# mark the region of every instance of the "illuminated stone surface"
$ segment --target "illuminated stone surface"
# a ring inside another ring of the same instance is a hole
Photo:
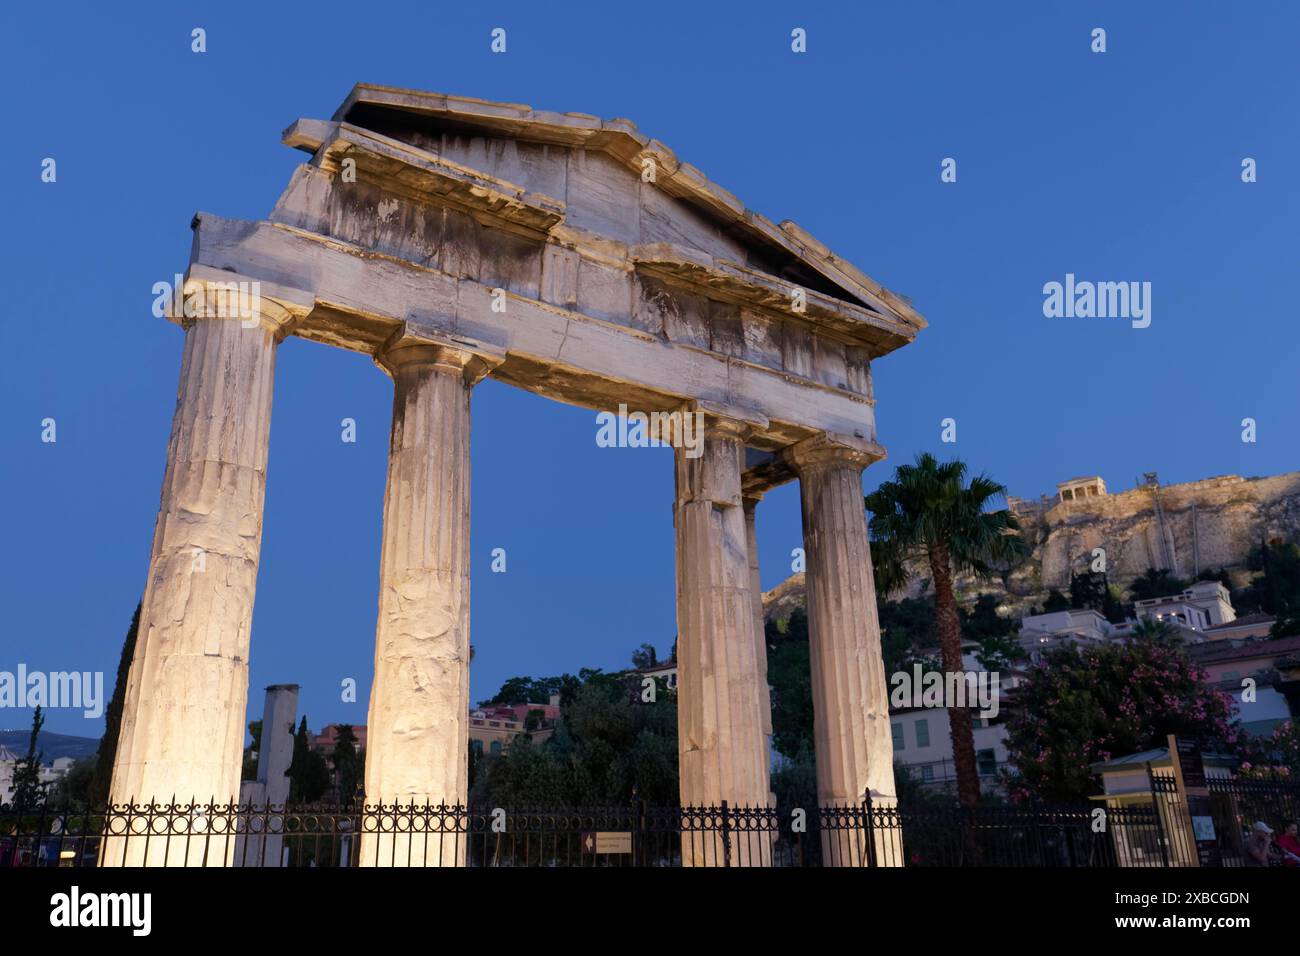
[[[468,669],[469,401],[472,384],[483,375],[595,411],[707,409],[710,432],[700,459],[676,453],[682,801],[767,806],[769,711],[752,530],[743,502],[801,474],[804,486],[818,710],[819,786],[828,798],[860,800],[863,786],[893,794],[885,700],[858,466],[813,467],[809,456],[786,452],[824,441],[861,458],[879,458],[870,363],[913,339],[925,322],[911,307],[789,221],[776,226],[628,122],[360,84],[330,120],[298,120],[283,141],[309,153],[264,222],[196,215],[188,280],[254,282],[264,305],[258,327],[212,318],[189,320],[181,392],[113,785],[115,799],[232,798],[237,793],[247,691],[247,657],[260,534],[275,344],[284,333],[373,356],[393,377],[395,393],[365,785],[367,802],[464,802]],[[363,862],[460,864],[459,854],[378,838],[361,846]],[[204,576],[188,568],[196,547],[207,555]]]

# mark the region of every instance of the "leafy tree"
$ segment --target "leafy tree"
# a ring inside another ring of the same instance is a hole
[[[1217,746],[1235,746],[1239,732],[1232,722],[1232,699],[1208,686],[1206,673],[1190,661],[1179,644],[1149,629],[1128,640],[1084,647],[1070,644],[1047,650],[1017,690],[1017,706],[1007,719],[1007,748],[1019,774],[1008,781],[1014,796],[1064,803],[1085,800],[1093,791],[1091,764],[1165,745],[1168,733],[1200,737]]]
[[[1271,733],[1264,735],[1243,734],[1239,752],[1243,759],[1238,774],[1255,779],[1267,779],[1294,782],[1300,779],[1300,724],[1293,720],[1287,720],[1274,727]]]
[[[918,655],[925,656],[938,649],[933,605],[929,600],[917,598],[905,598],[898,601],[878,601],[878,614],[881,631],[882,650],[887,675],[908,668]]]
[[[34,712],[32,728],[26,755],[14,764],[12,776],[13,805],[30,808],[42,805],[46,797],[48,784],[42,783],[40,779],[40,769],[44,755],[38,749],[38,737],[45,720],[41,707],[37,706]]]
[[[981,666],[990,671],[1008,670],[1012,663],[1027,658],[1026,654],[1015,637],[1017,623],[1011,618],[997,614],[998,601],[992,594],[981,594],[971,608],[961,610],[961,632],[967,639],[977,641],[981,647],[975,654]]]
[[[1091,609],[1101,614],[1112,624],[1122,624],[1126,617],[1126,609],[1117,592],[1109,584],[1107,576],[1104,572],[1089,572],[1071,575],[1070,600],[1071,607],[1078,610]]]
[[[1275,638],[1300,635],[1300,607],[1294,607],[1286,610],[1276,619],[1269,632],[1270,637]]]
[[[962,672],[961,629],[953,583],[954,576],[967,571],[984,577],[1027,556],[1029,548],[1019,534],[1019,523],[1008,510],[988,511],[989,503],[1005,495],[1007,489],[983,474],[966,482],[967,467],[959,460],[941,463],[928,453],[919,455],[914,465],[900,465],[894,476],[866,498],[877,591],[885,596],[898,590],[909,578],[911,562],[924,561],[929,567],[934,588],[935,618],[944,670]],[[961,805],[974,806],[980,802],[980,790],[969,708],[953,706],[948,712]]]
[[[362,761],[356,747],[357,739],[352,725],[342,724],[336,727],[335,747],[332,756],[332,763],[341,803],[345,805],[351,804],[363,779],[364,769]]]
[[[521,735],[514,740],[502,755],[491,758],[479,757],[478,778],[471,794],[471,803],[516,808],[550,807],[571,805],[565,764],[547,744],[537,745]]]
[[[656,666],[658,662],[656,649],[650,643],[643,643],[640,647],[633,651],[631,659],[633,669],[638,670],[644,670]]]
[[[926,786],[922,780],[912,772],[911,768],[895,760],[894,767],[895,785],[899,808],[946,807],[950,805],[951,796]]]
[[[815,821],[818,805],[815,754],[811,738],[803,742],[797,753],[774,770],[772,776],[772,791],[776,797],[776,806],[783,830],[788,826],[795,809],[804,809],[809,819]]]
[[[137,604],[120,654],[114,689],[105,712],[105,730],[98,748],[94,773],[88,790],[88,800],[92,803],[104,803],[108,801],[120,729],[124,700],[139,629],[143,602]]]
[[[1257,582],[1260,610],[1279,617],[1286,616],[1289,611],[1300,609],[1300,546],[1293,542],[1263,543],[1251,562],[1252,566],[1263,572],[1261,581]]]
[[[1130,596],[1133,601],[1144,600],[1178,594],[1190,587],[1189,582],[1175,576],[1167,569],[1149,568],[1134,580],[1129,587]]]
[[[1197,576],[1197,581],[1216,581],[1231,591],[1233,585],[1232,580],[1225,568],[1221,568],[1216,571],[1207,568],[1201,571]]]
[[[290,778],[290,789],[289,802],[296,804],[312,803],[320,800],[329,788],[330,780],[329,768],[323,756],[311,748],[306,716],[304,714],[294,738],[293,753],[287,774]]]
[[[811,685],[809,631],[805,608],[796,607],[785,621],[768,621],[765,626],[768,660],[768,680],[771,696],[774,748],[789,761],[797,761],[801,753],[813,754],[814,720]],[[931,602],[920,599],[906,599],[896,602],[880,602],[879,607],[882,652],[886,675],[909,670],[916,661],[931,665],[924,649],[938,649],[934,634],[934,614]]]
[[[92,804],[91,788],[97,763],[97,756],[93,755],[75,760],[62,777],[55,783],[55,799],[59,805],[67,807],[86,807]]]
[[[254,754],[260,754],[260,742],[263,722],[259,719],[249,723],[248,728],[252,742],[244,751],[241,772],[241,780],[257,780],[258,757]]]
[[[1292,542],[1267,542],[1253,549],[1247,560],[1247,566],[1257,573],[1256,579],[1247,587],[1231,590],[1231,600],[1239,615],[1254,613],[1267,613],[1279,619],[1272,636],[1284,636],[1297,633],[1295,623],[1286,623],[1300,616],[1300,546]]]
[[[491,706],[495,705],[512,706],[519,704],[538,703],[548,703],[551,694],[562,691],[564,677],[551,677],[539,679],[528,677],[514,677],[504,682],[501,688],[493,698],[480,702],[484,706]]]
[[[794,760],[804,748],[811,750],[814,737],[814,720],[812,699],[809,633],[806,612],[802,607],[796,607],[785,622],[768,621],[765,626],[768,660],[768,681],[771,691],[773,745],[779,753]]]
[[[1069,599],[1057,589],[1051,589],[1043,607],[1043,613],[1054,613],[1071,609],[1071,604]]]
[[[1148,639],[1163,644],[1181,644],[1182,640],[1179,631],[1170,621],[1150,618],[1145,618],[1136,622],[1131,631],[1132,637]]]
[[[961,609],[960,614],[963,635],[969,639],[977,640],[991,636],[1003,636],[1011,634],[1017,629],[1013,620],[998,613],[999,602],[994,595],[986,593],[978,596],[975,603],[968,608]]]
[[[517,735],[501,757],[481,760],[472,791],[472,801],[511,807],[630,803],[635,798],[666,806],[678,800],[676,695],[658,680],[655,702],[642,702],[640,676],[631,671],[609,674],[585,668],[576,675],[565,675],[561,680],[561,715],[553,734],[541,743],[533,743],[525,734]]]
[[[473,792],[482,764],[482,759],[480,750],[471,742],[468,752],[467,763],[467,778],[469,790]]]

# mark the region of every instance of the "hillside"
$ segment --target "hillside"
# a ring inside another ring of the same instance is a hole
[[[1069,592],[1071,574],[1088,571],[1095,548],[1104,548],[1110,583],[1124,588],[1149,568],[1168,569],[1177,577],[1191,579],[1204,570],[1227,570],[1236,585],[1247,584],[1252,574],[1245,566],[1251,551],[1265,541],[1300,541],[1300,471],[1249,479],[1232,475],[1173,485],[1141,486],[1125,491],[1067,502],[1048,497],[1034,501],[1012,497],[1008,501],[1033,549],[1029,559],[1000,578],[978,581],[970,577],[958,578],[959,598],[969,604],[981,593],[994,593],[1007,614],[1018,616],[1043,603],[1051,589]],[[792,576],[763,595],[765,614],[770,620],[788,617],[790,610],[803,604],[803,574]],[[891,598],[917,597],[930,593],[929,569],[917,568],[911,585]]]
[[[46,764],[61,757],[71,757],[75,759],[94,755],[98,750],[99,739],[41,731],[38,737],[38,748],[42,753]],[[0,729],[0,746],[6,747],[19,757],[25,756],[30,739],[31,729]]]

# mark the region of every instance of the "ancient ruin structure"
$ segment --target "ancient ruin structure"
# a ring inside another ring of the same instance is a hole
[[[112,786],[115,801],[234,800],[238,793],[275,360],[277,345],[289,334],[368,355],[393,380],[394,398],[365,787],[368,802],[464,803],[466,794],[469,634],[470,396],[484,376],[591,409],[690,413],[704,423],[702,454],[675,451],[681,802],[692,805],[768,805],[767,699],[753,529],[756,504],[769,488],[792,479],[800,481],[807,558],[819,796],[823,804],[858,804],[868,790],[884,803],[894,798],[890,729],[861,484],[862,469],[885,455],[876,438],[871,361],[911,341],[924,322],[911,307],[793,224],[773,225],[625,120],[535,111],[525,106],[360,84],[329,120],[298,120],[283,141],[308,153],[265,222],[196,215],[191,260],[172,318],[185,328],[184,358],[160,510]],[[455,849],[415,850],[392,834],[362,839],[362,863],[459,864]],[[224,862],[194,859],[179,842],[166,863]],[[114,862],[137,862],[129,845]]]
[[[249,807],[263,808],[284,806],[289,800],[290,780],[287,774],[293,758],[294,734],[299,685],[271,685],[266,688],[264,708],[258,747],[256,779],[242,781],[240,787],[240,804]],[[283,819],[264,813],[246,817],[243,832],[235,841],[233,864],[237,866],[282,867],[284,854]]]

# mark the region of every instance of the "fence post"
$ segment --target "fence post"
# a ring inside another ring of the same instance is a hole
[[[729,868],[731,865],[731,852],[730,829],[728,802],[724,799],[721,803],[722,829],[722,836],[724,860],[724,866]]]
[[[873,833],[872,804],[870,788],[864,791],[863,802],[861,812],[864,819],[863,829],[867,843],[866,848],[866,865],[872,868],[878,867],[878,863]]]
[[[643,799],[636,802],[636,818],[634,824],[633,841],[633,859],[636,866],[647,866],[646,839],[646,803]]]
[[[1156,781],[1151,764],[1148,760],[1146,767],[1150,789],[1152,794],[1152,805],[1154,813],[1158,844],[1161,848],[1162,866],[1167,869],[1170,865],[1169,850],[1161,817],[1160,804],[1160,796],[1156,787]]]

